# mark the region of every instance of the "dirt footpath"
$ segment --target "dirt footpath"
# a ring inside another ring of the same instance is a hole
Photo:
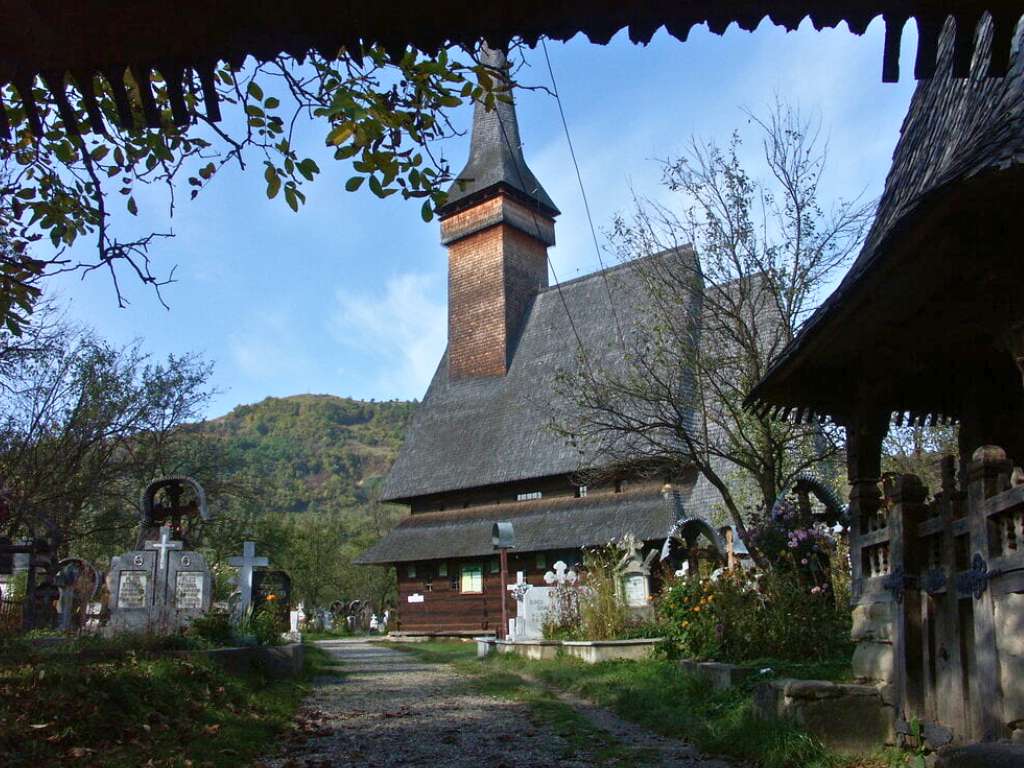
[[[341,676],[320,678],[300,714],[300,728],[281,755],[256,764],[272,768],[334,768],[338,766],[427,766],[435,768],[577,768],[588,766],[678,766],[688,768],[730,768],[727,762],[700,757],[693,747],[677,740],[661,738],[620,720],[613,714],[578,703],[576,710],[609,738],[591,746],[588,740],[562,738],[525,704],[511,699],[475,694],[470,678],[449,665],[424,663],[415,656],[377,643],[346,642],[323,645],[340,663]]]

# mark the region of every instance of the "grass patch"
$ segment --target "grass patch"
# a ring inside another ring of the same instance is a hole
[[[72,648],[46,650],[42,660],[11,662],[9,655],[0,666],[0,764],[16,768],[64,764],[108,768],[133,768],[144,765],[153,768],[235,768],[270,750],[281,734],[289,728],[297,708],[308,689],[308,680],[327,666],[330,657],[319,649],[307,647],[304,680],[271,681],[257,675],[238,677],[228,675],[204,658],[156,655],[151,647],[144,655],[113,642],[101,659],[86,660]]]
[[[890,763],[884,758],[847,759],[830,751],[806,733],[786,723],[764,722],[753,715],[752,684],[720,692],[683,673],[674,662],[663,660],[616,662],[588,665],[575,659],[561,658],[551,661],[530,661],[514,655],[492,655],[483,662],[477,661],[475,644],[432,642],[419,645],[410,645],[406,649],[428,662],[447,662],[488,682],[488,693],[499,693],[504,685],[513,691],[524,689],[536,696],[540,686],[524,684],[519,674],[526,673],[554,689],[572,692],[656,733],[692,742],[706,753],[737,757],[767,768],[882,768]],[[773,668],[772,676],[805,676],[814,671],[822,679],[842,677],[842,664],[782,664],[765,659],[765,665]]]

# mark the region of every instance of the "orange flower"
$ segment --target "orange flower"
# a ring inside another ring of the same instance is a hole
[[[270,594],[266,597],[267,602],[272,602],[276,600],[277,598],[275,594]]]

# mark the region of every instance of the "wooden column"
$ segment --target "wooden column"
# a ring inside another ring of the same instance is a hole
[[[935,499],[942,521],[941,566],[945,580],[945,590],[934,597],[937,606],[934,631],[935,665],[935,717],[941,723],[951,728],[959,735],[970,731],[966,694],[963,683],[959,612],[959,600],[956,587],[957,564],[956,559],[957,538],[953,531],[953,521],[959,517],[963,499],[955,478],[957,460],[952,456],[945,456],[941,463],[942,489]]]
[[[1003,737],[1004,728],[995,624],[993,595],[985,580],[987,565],[991,557],[990,522],[981,504],[984,500],[1008,488],[1010,464],[1003,449],[995,446],[983,446],[974,451],[968,472],[968,491],[971,570],[973,574],[973,616],[975,668],[971,677],[971,707],[974,713],[974,738],[982,740],[993,740]]]
[[[884,411],[866,411],[844,424],[847,434],[847,472],[850,485],[850,542],[852,577],[852,601],[855,605],[859,600],[863,577],[858,538],[865,532],[865,524],[868,519],[877,515],[881,506],[881,493],[879,486],[881,471],[881,446],[888,429],[889,413]]]
[[[922,622],[921,593],[916,582],[916,576],[920,570],[920,547],[918,543],[917,527],[924,514],[927,490],[917,476],[908,474],[893,478],[885,483],[885,495],[889,504],[888,525],[890,548],[890,573],[887,579],[887,586],[893,598],[893,645],[894,679],[900,704],[899,716],[904,720],[924,716],[921,658],[922,654]]]

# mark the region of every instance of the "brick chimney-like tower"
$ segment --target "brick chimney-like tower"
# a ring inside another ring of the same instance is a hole
[[[449,250],[448,313],[448,369],[450,379],[501,376],[506,374],[523,321],[535,294],[548,286],[547,248],[554,244],[554,219],[559,212],[524,161],[514,104],[498,99],[490,112],[480,103],[475,105],[469,161],[449,190],[447,202],[440,210],[442,242]],[[507,81],[508,65],[504,53],[484,46],[482,61]]]

